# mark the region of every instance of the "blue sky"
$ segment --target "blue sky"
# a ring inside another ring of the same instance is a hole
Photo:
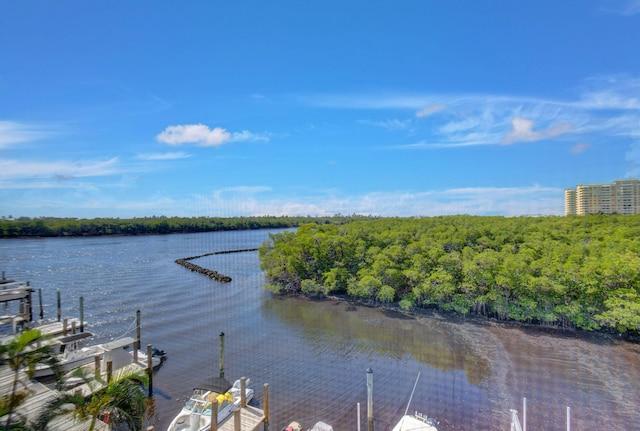
[[[463,214],[496,215],[563,214],[563,189],[580,184],[640,177],[640,0],[539,0],[275,1],[271,2],[65,1],[8,1],[0,3],[0,216],[96,217],[306,215],[361,214],[399,216]]]

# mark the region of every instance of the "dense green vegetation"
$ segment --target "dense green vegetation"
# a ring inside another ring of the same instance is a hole
[[[53,218],[49,217],[35,218],[21,217],[16,219],[10,218],[0,218],[0,237],[8,238],[25,237],[97,236],[102,235],[126,235],[187,233],[270,228],[279,228],[296,227],[301,224],[312,222],[321,224],[328,223],[344,223],[350,221],[362,219],[369,219],[370,217],[353,215],[349,216],[336,215],[329,217],[276,217],[272,216],[219,218],[203,217],[186,218],[182,217],[150,217],[129,219],[109,218],[84,219],[68,218]]]
[[[633,333],[640,332],[640,216],[595,215],[591,216],[514,218],[465,216],[357,221],[338,226],[310,224],[300,226],[296,232],[287,231],[271,235],[259,251],[261,267],[266,273],[273,291],[348,295],[381,303],[398,302],[403,309],[432,306],[465,314],[474,313],[499,319],[591,330],[603,329]]]

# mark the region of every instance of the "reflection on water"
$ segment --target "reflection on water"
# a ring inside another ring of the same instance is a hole
[[[490,369],[487,361],[475,354],[471,346],[455,331],[451,332],[434,320],[420,322],[414,318],[393,310],[380,310],[353,303],[329,300],[312,300],[301,298],[289,298],[285,301],[266,301],[263,309],[266,318],[277,318],[286,322],[292,327],[302,329],[304,337],[312,347],[321,340],[321,344],[328,343],[335,352],[343,352],[346,358],[351,352],[371,352],[382,357],[400,361],[405,355],[430,367],[445,371],[464,371],[468,381],[474,384],[486,384]]]
[[[154,395],[148,423],[163,431],[200,380],[219,373],[218,334],[225,331],[225,375],[230,381],[243,376],[251,378],[258,406],[262,403],[263,385],[269,383],[272,405],[272,429],[280,429],[292,420],[299,420],[307,429],[320,420],[332,424],[337,431],[357,429],[357,402],[362,407],[363,426],[366,422],[366,368],[374,369],[374,414],[377,431],[388,431],[406,409],[416,376],[421,373],[410,407],[440,420],[439,430],[509,430],[509,408],[520,409],[522,397],[528,398],[529,430],[564,430],[566,406],[571,406],[573,429],[637,429],[637,406],[640,399],[640,346],[598,336],[562,335],[452,318],[437,313],[410,318],[400,313],[335,300],[317,301],[296,297],[278,298],[261,288],[264,282],[255,252],[210,256],[197,260],[197,264],[231,276],[233,282],[222,285],[176,265],[174,259],[217,251],[258,247],[268,236],[267,230],[139,237],[0,240],[0,268],[11,278],[27,282],[42,290],[46,318],[56,316],[56,291],[62,293],[64,317],[78,317],[78,298],[83,295],[88,329],[97,334],[96,343],[130,334],[138,308],[142,314],[142,341],[166,350],[169,358],[154,376]]]

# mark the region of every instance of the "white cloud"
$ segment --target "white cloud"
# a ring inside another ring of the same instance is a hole
[[[192,143],[204,146],[219,146],[231,139],[231,134],[224,129],[219,127],[212,129],[205,125],[201,124],[190,124],[186,125],[181,125],[169,126],[155,138],[160,142],[172,145],[179,145]]]
[[[219,146],[228,142],[265,141],[269,141],[269,134],[258,134],[252,133],[246,130],[239,132],[230,133],[226,129],[219,127],[211,129],[206,125],[202,124],[188,124],[186,125],[180,125],[168,126],[164,131],[157,135],[156,139],[160,142],[172,145],[195,144],[202,146]]]
[[[425,106],[414,115],[419,118],[420,118],[429,116],[444,109],[446,105],[442,104],[433,104]]]
[[[527,142],[543,140],[555,137],[567,133],[572,130],[573,126],[568,123],[564,123],[556,124],[546,130],[538,131],[533,131],[534,121],[519,117],[514,117],[512,120],[512,130],[507,134],[503,140],[503,144],[511,144],[517,142]]]

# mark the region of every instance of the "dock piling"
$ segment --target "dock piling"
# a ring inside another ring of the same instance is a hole
[[[241,431],[241,412],[240,408],[236,408],[234,411],[234,431]]]
[[[367,408],[368,431],[374,431],[373,416],[373,370],[369,367],[366,372],[367,378],[367,401],[368,399]]]
[[[269,388],[269,384],[265,383],[263,387],[264,407],[264,431],[268,431],[269,427],[270,415],[270,407]]]
[[[83,296],[80,296],[79,300],[80,320],[80,332],[84,332],[84,301]]]
[[[212,399],[212,411],[211,430],[209,431],[217,431],[218,429],[218,401],[215,397],[213,401]]]
[[[150,398],[153,394],[153,376],[152,353],[152,345],[148,343],[147,348],[147,371],[149,384],[148,391],[148,395]]]

